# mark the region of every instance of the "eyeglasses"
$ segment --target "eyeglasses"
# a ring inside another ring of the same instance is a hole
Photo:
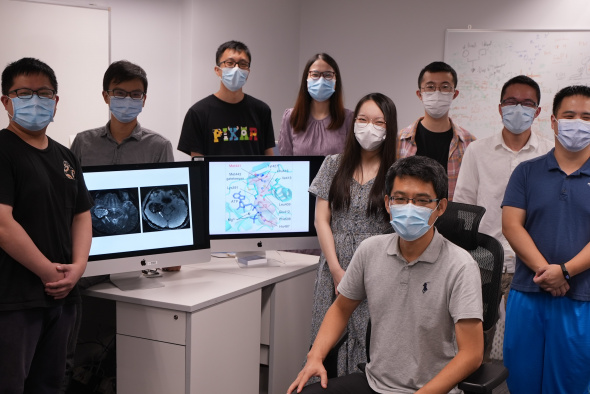
[[[437,87],[434,83],[429,83],[424,86],[420,89],[424,92],[432,93],[438,90],[442,93],[444,94],[448,94],[453,93],[455,89],[453,85],[446,83],[444,83]]]
[[[107,90],[107,91],[111,96],[119,99],[123,99],[127,97],[128,96],[132,98],[130,99],[137,100],[141,100],[145,97],[145,93],[140,91],[136,91],[128,92],[122,89],[114,89],[112,90]]]
[[[321,72],[314,70],[309,70],[308,74],[310,78],[316,80],[322,77],[326,80],[332,80],[336,75],[336,73],[332,71],[327,71]]]
[[[369,123],[372,123],[375,127],[377,129],[383,132],[386,128],[386,123],[387,122],[382,119],[369,119],[363,116],[360,116],[355,118],[356,123],[358,127],[362,129],[368,126]]]
[[[240,69],[245,69],[245,70],[249,69],[250,65],[250,63],[246,61],[242,60],[238,62],[232,59],[227,59],[229,60],[221,61],[218,65],[220,68],[223,63],[226,67],[232,68],[236,66],[236,63]]]
[[[8,92],[8,94],[14,93],[18,98],[23,99],[31,99],[35,93],[39,98],[46,99],[53,99],[56,93],[53,89],[44,88],[36,90],[25,88],[19,88]]]
[[[392,197],[394,196],[390,197],[390,201],[397,205],[403,205],[408,204],[411,200],[413,204],[419,206],[425,206],[433,202],[437,202],[441,200],[439,199],[430,199],[423,197],[414,198],[400,197]]]
[[[514,106],[519,104],[523,106],[524,107],[535,108],[538,106],[537,103],[532,100],[528,100],[519,101],[513,98],[507,98],[509,99],[502,100],[501,103],[500,103],[502,107],[509,106]]]

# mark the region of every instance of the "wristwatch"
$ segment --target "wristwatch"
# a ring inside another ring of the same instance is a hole
[[[570,275],[565,266],[564,263],[562,263],[560,264],[562,271],[562,273],[565,279],[569,282],[570,278],[571,278]]]

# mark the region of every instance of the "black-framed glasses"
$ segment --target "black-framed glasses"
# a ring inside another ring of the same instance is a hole
[[[432,93],[438,90],[439,91],[444,94],[448,94],[453,93],[455,89],[453,85],[448,83],[444,83],[439,86],[435,86],[437,85],[433,83],[428,83],[420,89],[424,92],[431,93]]]
[[[537,103],[532,100],[527,99],[522,101],[519,101],[513,98],[507,98],[509,99],[502,100],[500,103],[502,107],[509,106],[514,106],[519,104],[524,107],[535,108],[537,108]]]
[[[107,90],[107,91],[110,95],[111,96],[116,98],[123,99],[127,97],[128,96],[132,98],[130,99],[137,100],[141,100],[145,97],[145,92],[139,91],[135,91],[129,92],[125,90],[121,89],[115,89],[111,90]]]
[[[236,66],[236,63],[240,69],[245,69],[245,70],[249,69],[250,65],[250,63],[246,61],[242,60],[241,60],[237,62],[236,61],[232,59],[227,59],[229,60],[221,61],[218,65],[220,68],[223,63],[226,67],[232,68]]]
[[[332,80],[336,75],[337,74],[333,71],[326,71],[322,72],[314,70],[310,70],[307,75],[312,79],[316,80],[322,77],[326,80]]]
[[[367,127],[369,123],[372,123],[375,127],[376,128],[380,130],[385,130],[386,128],[386,121],[382,119],[370,119],[366,117],[362,116],[360,116],[355,118],[355,122],[359,128],[363,129],[363,128]]]
[[[392,204],[403,205],[408,204],[411,200],[414,205],[421,206],[425,206],[433,202],[437,202],[441,200],[439,199],[431,199],[423,197],[410,198],[404,197],[395,197],[391,196],[390,201],[394,203]]]
[[[51,89],[45,88],[34,90],[27,88],[20,88],[8,92],[8,94],[14,93],[18,98],[23,99],[31,99],[34,94],[43,99],[53,99],[57,93]]]

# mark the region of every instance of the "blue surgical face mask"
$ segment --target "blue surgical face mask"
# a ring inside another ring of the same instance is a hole
[[[53,117],[55,110],[56,102],[54,99],[40,98],[35,94],[29,99],[24,99],[16,97],[11,99],[13,107],[13,111],[12,120],[24,128],[31,131],[39,131],[47,127],[49,123],[53,121]]]
[[[390,222],[395,232],[403,239],[407,241],[413,241],[423,236],[432,226],[432,225],[427,224],[433,211],[434,210],[426,207],[417,206],[408,202],[407,204],[390,204],[390,210],[392,219]]]
[[[502,107],[501,106],[503,124],[508,130],[514,134],[520,134],[531,127],[535,116],[536,108],[527,107],[520,104]]]
[[[590,143],[590,122],[579,119],[558,119],[558,134],[556,135],[558,140],[565,149],[571,152],[577,152],[586,148]]]
[[[313,99],[319,102],[322,102],[327,100],[332,96],[335,91],[335,85],[336,81],[333,79],[328,81],[323,78],[325,77],[320,77],[319,79],[315,79],[309,78],[307,81],[308,92]]]
[[[229,90],[233,92],[238,90],[242,88],[246,82],[249,72],[248,70],[243,70],[236,66],[231,68],[227,67],[222,69],[222,75],[221,80],[225,87]]]
[[[110,99],[110,103],[109,107],[111,112],[119,122],[124,123],[128,123],[136,119],[138,115],[142,112],[143,106],[143,100],[135,100],[130,97],[118,98],[111,96]]]

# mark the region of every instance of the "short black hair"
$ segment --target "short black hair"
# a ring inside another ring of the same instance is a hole
[[[454,87],[456,88],[458,83],[458,79],[456,71],[452,67],[446,63],[441,61],[436,61],[429,64],[421,70],[418,79],[418,87],[421,88],[421,84],[423,77],[426,72],[434,73],[441,72],[446,72],[451,73],[453,80]]]
[[[562,89],[554,96],[552,112],[555,118],[559,109],[564,98],[572,96],[579,95],[584,96],[590,98],[590,87],[582,85],[572,85],[574,86],[569,86]]]
[[[238,52],[245,52],[248,57],[250,65],[252,61],[251,54],[247,46],[243,43],[238,41],[233,40],[224,43],[219,46],[216,52],[216,60],[215,65],[219,65],[221,57],[225,51],[229,49]]]
[[[41,74],[47,77],[56,93],[58,89],[58,83],[53,69],[43,62],[35,58],[26,57],[8,64],[2,73],[1,82],[2,95],[8,95],[9,90],[14,84],[14,80],[17,76],[24,75],[36,75]]]
[[[425,156],[416,156],[416,155],[397,160],[389,169],[386,176],[385,185],[386,196],[390,196],[395,178],[407,176],[417,178],[425,182],[432,183],[437,199],[448,198],[448,177],[445,170],[440,163],[435,160]]]
[[[535,102],[539,105],[541,97],[541,92],[538,83],[531,78],[527,76],[523,75],[518,75],[508,80],[502,87],[500,101],[502,101],[504,97],[505,92],[508,87],[515,84],[522,84],[527,85],[531,87],[535,90],[537,97],[537,101]]]
[[[144,86],[144,93],[147,93],[148,84],[146,71],[139,66],[126,60],[121,60],[112,63],[107,69],[103,78],[103,90],[105,91],[109,90],[111,82],[116,84],[136,79],[140,79]]]

